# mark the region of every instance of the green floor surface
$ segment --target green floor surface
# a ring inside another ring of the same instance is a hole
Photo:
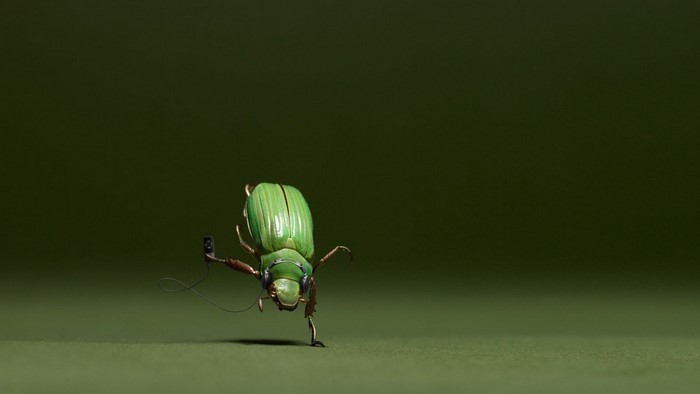
[[[619,393],[696,392],[700,384],[700,314],[697,308],[699,297],[680,294],[605,294],[533,291],[480,291],[458,295],[429,291],[417,298],[395,292],[350,294],[344,291],[327,292],[320,301],[316,318],[320,338],[327,343],[328,348],[309,348],[307,328],[301,312],[278,312],[269,305],[265,313],[226,314],[188,294],[164,294],[148,289],[121,291],[117,286],[103,290],[66,289],[62,291],[6,295],[1,303],[4,318],[0,330],[0,393],[142,393],[351,392],[443,392],[572,393],[610,392]],[[214,296],[224,297],[226,292],[211,291]]]

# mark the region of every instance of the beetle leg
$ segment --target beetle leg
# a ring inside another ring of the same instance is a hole
[[[252,275],[259,279],[261,275],[260,271],[256,270],[249,265],[237,259],[227,258],[223,263],[230,268],[242,273]]]
[[[240,225],[236,225],[236,232],[240,243],[243,248],[249,253],[257,258],[259,258],[259,256],[256,250],[254,249],[243,240],[240,229]]]
[[[351,250],[348,248],[344,246],[338,245],[322,258],[319,261],[313,268],[315,272],[317,270],[327,262],[327,260],[331,258],[334,254],[340,250],[342,250],[346,252],[349,256],[351,262],[353,260],[353,256]]]
[[[315,311],[316,301],[316,287],[315,282],[313,277],[311,277],[310,285],[309,298],[305,307],[305,317],[310,319]]]
[[[322,342],[316,340],[317,332],[314,324],[311,317],[315,311],[316,299],[316,286],[314,280],[312,276],[311,280],[309,296],[305,310],[305,316],[308,320],[308,325],[311,332],[311,346],[315,346],[326,347]]]
[[[246,184],[244,189],[247,196],[251,196],[250,195],[255,186],[250,184]]]
[[[308,321],[309,328],[311,332],[311,346],[325,347],[324,343],[316,339],[317,333],[315,326],[311,318],[309,316]]]

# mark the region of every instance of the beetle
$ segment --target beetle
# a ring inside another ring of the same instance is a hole
[[[304,316],[308,321],[308,326],[311,333],[311,346],[325,346],[322,342],[317,340],[317,331],[312,319],[317,304],[315,274],[329,259],[339,251],[348,253],[351,262],[353,257],[351,250],[347,246],[338,245],[314,264],[313,220],[307,203],[300,191],[292,186],[273,183],[261,183],[254,186],[246,185],[244,189],[247,196],[243,212],[250,235],[254,242],[255,248],[246,243],[241,234],[240,225],[235,226],[240,245],[250,254],[259,262],[258,270],[240,260],[232,258],[220,259],[211,254],[204,254],[207,261],[222,263],[234,270],[254,277],[259,280],[267,295],[258,298],[258,309],[263,312],[263,300],[268,299],[272,300],[280,310],[294,311],[300,303],[306,303]]]

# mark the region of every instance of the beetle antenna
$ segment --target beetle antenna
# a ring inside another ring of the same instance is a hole
[[[192,285],[188,285],[180,280],[175,278],[165,277],[158,280],[157,284],[160,289],[167,292],[180,292],[190,290],[199,297],[220,309],[226,312],[235,313],[239,313],[247,311],[253,307],[264,290],[263,288],[260,294],[247,308],[236,310],[229,309],[222,306],[202,294],[194,288],[205,280],[211,271],[211,264],[207,261],[207,269],[203,277]],[[182,287],[177,288],[169,288],[163,287],[162,282],[175,282]]]

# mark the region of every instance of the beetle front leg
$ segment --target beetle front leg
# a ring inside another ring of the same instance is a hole
[[[209,254],[205,254],[205,262],[216,262],[224,264],[230,268],[242,273],[252,275],[259,279],[260,279],[261,275],[260,271],[256,270],[249,265],[237,259],[229,258],[225,259],[219,258]]]
[[[249,265],[237,259],[228,258],[222,261],[225,265],[232,269],[245,274],[252,275],[258,279],[261,277],[260,271],[256,270]]]
[[[317,333],[315,326],[311,318],[309,316],[308,321],[309,328],[311,332],[311,346],[324,347],[326,346],[322,343],[324,342],[319,341],[316,339]]]
[[[316,286],[315,281],[312,276],[310,280],[310,284],[309,299],[305,307],[305,317],[310,319],[315,311],[315,307],[317,303],[316,298]]]
[[[312,315],[315,311],[315,307],[317,303],[316,298],[316,287],[315,282],[313,277],[311,278],[309,299],[307,302],[305,309],[305,316],[308,320],[308,325],[311,332],[311,346],[325,347],[325,345],[321,342],[316,339],[317,333],[316,328],[312,320]]]

